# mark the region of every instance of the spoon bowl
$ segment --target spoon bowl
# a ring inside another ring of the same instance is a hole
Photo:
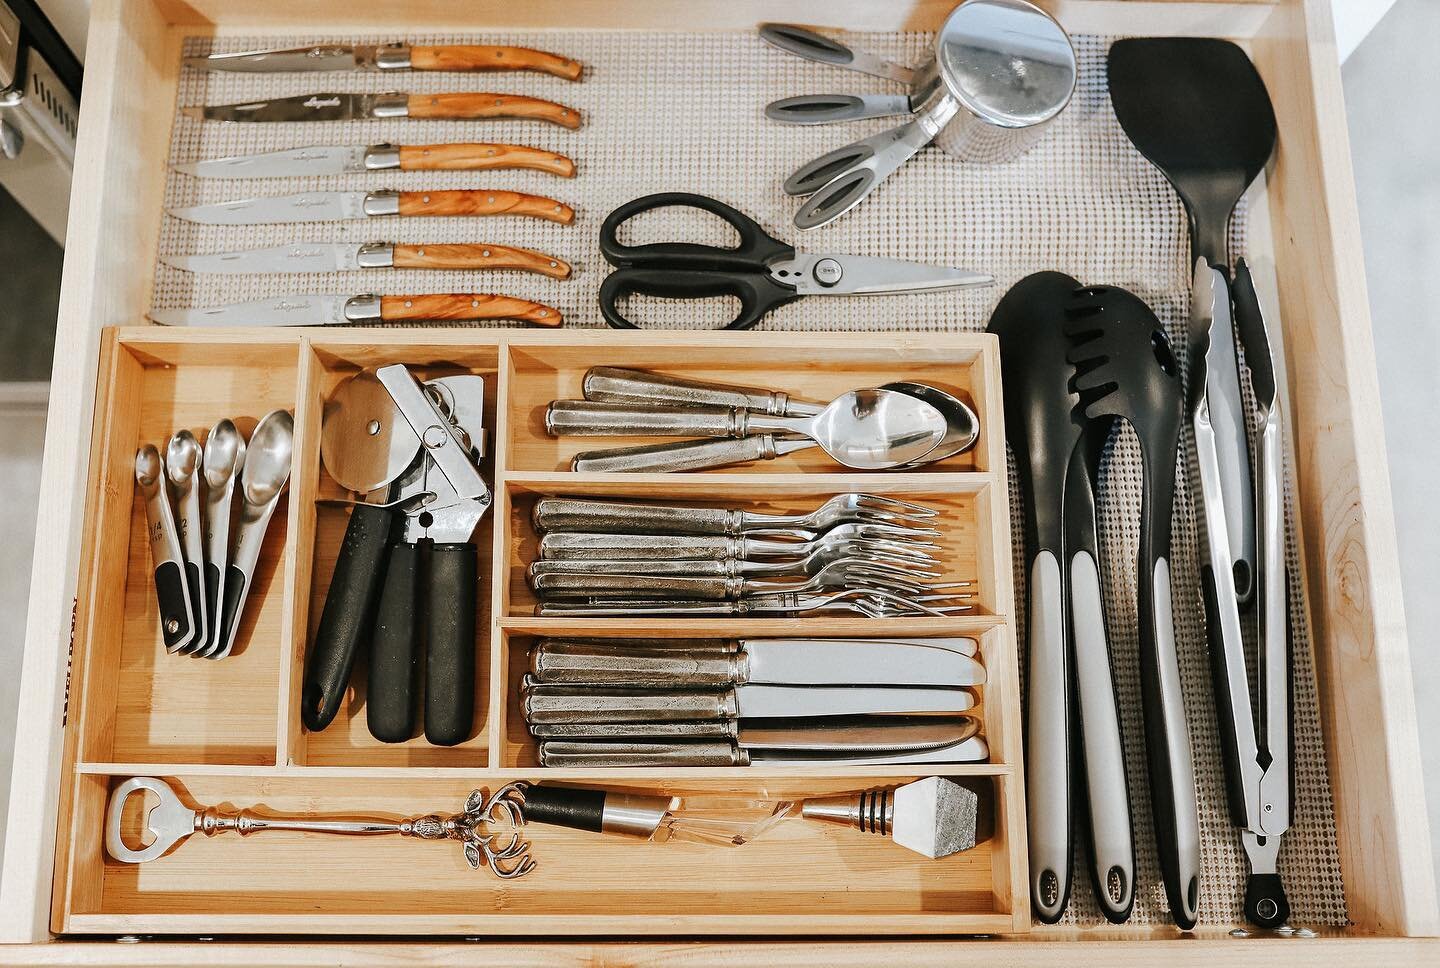
[[[912,463],[926,457],[945,439],[948,429],[945,415],[932,405],[910,394],[881,388],[855,389],[839,396],[814,417],[795,421],[791,418],[777,418],[777,430],[805,433],[838,462],[857,469],[877,469]]]
[[[201,448],[193,433],[188,430],[179,430],[170,437],[166,447],[166,474],[171,483],[177,487],[184,487],[192,480],[201,461]]]
[[[135,476],[137,483],[148,493],[159,481],[164,473],[164,466],[161,460],[158,448],[151,444],[145,444],[137,449],[135,460]]]
[[[293,418],[287,410],[275,410],[263,417],[252,434],[247,450],[245,463],[241,473],[241,489],[246,504],[258,506],[268,504],[277,498],[287,483],[291,470],[293,447]]]
[[[207,435],[203,450],[203,472],[206,483],[211,488],[222,488],[232,484],[239,469],[243,467],[246,451],[246,442],[231,419],[226,418],[219,421]]]
[[[940,461],[964,452],[975,445],[980,432],[978,417],[968,405],[950,393],[928,384],[902,381],[885,384],[883,389],[899,391],[924,401],[940,412],[946,421],[947,429],[944,439],[917,464],[926,464]]]

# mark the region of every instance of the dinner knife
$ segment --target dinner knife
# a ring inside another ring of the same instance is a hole
[[[510,296],[483,294],[440,294],[387,296],[364,294],[352,296],[313,294],[284,296],[271,299],[204,308],[152,311],[149,315],[154,322],[165,325],[208,326],[279,326],[360,325],[384,322],[514,320],[545,326],[560,326],[563,318],[557,309]]]
[[[181,114],[198,119],[230,122],[302,122],[408,118],[434,120],[463,120],[504,119],[544,121],[571,129],[581,127],[581,117],[576,109],[552,101],[520,95],[474,92],[428,94],[324,92],[297,96],[222,105],[182,107]]]
[[[927,687],[740,685],[721,689],[664,691],[536,683],[528,676],[522,688],[522,706],[527,723],[610,723],[762,718],[800,718],[883,714],[965,712],[976,704],[973,694],[962,688]]]
[[[169,214],[182,220],[211,224],[247,225],[337,221],[388,216],[526,216],[567,224],[574,220],[574,210],[567,205],[551,198],[507,191],[477,189],[400,192],[387,190],[368,192],[314,192],[236,200],[227,202],[169,209]]]
[[[186,272],[228,274],[273,273],[321,273],[378,268],[456,270],[517,270],[537,273],[558,279],[569,278],[572,267],[563,261],[534,250],[485,243],[412,245],[408,244],[370,243],[358,246],[344,243],[297,243],[260,249],[196,255],[160,256],[161,262]]]
[[[540,739],[538,753],[541,764],[548,767],[722,766],[746,766],[754,764],[847,766],[904,763],[952,763],[988,760],[988,744],[978,733],[979,723],[971,717],[880,717],[843,720],[801,727],[788,723],[738,724],[729,737],[695,740],[659,741],[619,737],[604,739]]]
[[[838,686],[976,686],[985,683],[985,670],[978,661],[957,651],[925,645],[878,641],[836,643],[822,639],[745,640],[737,653],[700,650],[630,648],[595,644],[539,642],[530,652],[530,673],[538,683],[592,683],[649,688],[699,689],[751,684]]]
[[[538,49],[510,46],[475,45],[413,46],[398,44],[350,45],[328,44],[286,49],[277,48],[187,57],[184,65],[200,70],[263,73],[337,71],[536,71],[569,80],[578,80],[583,66],[577,61]]]
[[[498,143],[455,143],[407,146],[386,143],[367,146],[315,146],[184,163],[173,166],[176,171],[201,178],[220,179],[315,176],[390,170],[417,171],[446,170],[492,170],[517,168],[538,170],[564,177],[574,177],[574,162],[564,155],[526,146]]]
[[[749,640],[714,638],[673,638],[639,637],[612,638],[556,637],[539,639],[537,645],[587,646],[594,647],[680,650],[685,651],[735,653],[750,643],[769,640]],[[852,643],[867,644],[877,642],[921,645],[952,650],[971,657],[977,654],[978,644],[975,638],[960,636],[919,637],[897,637],[888,636],[881,638],[838,638],[821,640],[836,645]]]

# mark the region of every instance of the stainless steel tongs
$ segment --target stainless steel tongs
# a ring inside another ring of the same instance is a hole
[[[1204,533],[1201,568],[1220,734],[1232,824],[1238,828],[1251,871],[1244,904],[1247,919],[1264,928],[1285,923],[1290,911],[1278,870],[1279,843],[1291,822],[1291,692],[1286,569],[1284,557],[1284,495],[1280,420],[1274,363],[1262,314],[1247,264],[1242,259],[1236,268],[1232,308],[1223,272],[1200,259],[1196,269],[1190,333],[1191,422],[1195,435],[1199,485],[1197,497]],[[1258,408],[1255,450],[1256,589],[1257,593],[1256,705],[1253,709],[1235,577],[1228,567],[1214,567],[1214,562],[1232,562],[1215,430],[1211,421],[1207,368],[1216,349],[1227,350],[1232,337],[1228,327],[1216,325],[1229,320],[1222,310],[1232,309]]]

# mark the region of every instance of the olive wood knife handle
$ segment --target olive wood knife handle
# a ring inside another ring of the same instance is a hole
[[[502,190],[435,190],[398,193],[398,214],[402,216],[488,216],[509,215],[533,217],[563,224],[572,223],[575,213],[571,207],[552,198]]]
[[[487,294],[432,294],[405,296],[381,296],[380,318],[387,322],[438,320],[467,321],[506,319],[521,321],[543,326],[560,326],[563,320],[558,310],[544,305],[513,297]]]
[[[399,168],[408,171],[435,170],[491,170],[517,168],[538,170],[568,178],[575,175],[575,163],[569,158],[560,154],[530,147],[499,143],[456,143],[410,146],[400,146],[399,151]]]
[[[580,78],[583,68],[580,62],[551,53],[531,48],[507,46],[477,45],[447,45],[443,46],[411,46],[410,61],[412,69],[430,71],[535,71],[574,81]]]
[[[582,123],[578,110],[555,102],[526,96],[476,92],[468,93],[412,94],[408,96],[406,108],[408,117],[417,119],[456,120],[511,119],[544,121],[571,129],[578,129]]]
[[[533,272],[557,279],[569,278],[572,267],[563,261],[534,250],[482,243],[466,244],[394,245],[393,250],[393,264],[395,268],[412,269],[437,269],[516,270]]]

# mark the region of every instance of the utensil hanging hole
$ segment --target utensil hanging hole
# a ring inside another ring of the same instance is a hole
[[[418,516],[418,520],[421,526],[428,529],[433,525],[434,521],[433,515],[427,511],[423,511]]]
[[[1058,875],[1052,870],[1046,870],[1041,873],[1039,884],[1041,902],[1048,908],[1052,908],[1058,905],[1060,896]]]
[[[1166,374],[1173,376],[1178,375],[1178,364],[1168,340],[1163,331],[1153,330],[1151,336],[1152,350],[1157,363]]]
[[[1123,904],[1128,894],[1128,880],[1123,869],[1117,865],[1110,868],[1107,873],[1106,884],[1106,891],[1111,904],[1117,907]]]

